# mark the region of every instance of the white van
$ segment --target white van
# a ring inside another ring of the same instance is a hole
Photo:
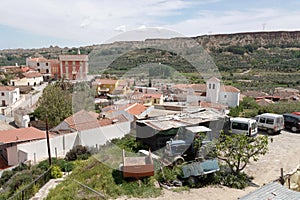
[[[255,118],[258,124],[258,128],[263,130],[267,131],[268,134],[280,133],[281,130],[284,129],[284,120],[283,115],[276,114],[270,113],[263,113],[265,114],[257,115]]]
[[[245,134],[249,136],[255,136],[258,132],[257,122],[253,119],[247,118],[235,117],[237,118],[231,118],[230,121],[230,131],[235,134]]]

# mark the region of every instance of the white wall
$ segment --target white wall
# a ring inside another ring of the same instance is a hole
[[[10,85],[19,86],[28,86],[29,83],[30,86],[34,86],[34,82],[37,85],[41,84],[43,82],[43,78],[41,75],[40,77],[30,78],[25,78],[27,77],[20,79],[13,79],[10,81]],[[13,83],[14,81],[14,85]]]
[[[7,157],[8,165],[17,165],[19,163],[18,160],[18,155],[17,146],[11,146],[13,147],[8,147],[7,150]]]
[[[0,91],[0,105],[1,103],[0,107],[2,104],[2,100],[4,100],[6,104],[6,106],[8,106],[14,103],[20,99],[20,93],[19,88],[15,88],[15,90],[11,90],[7,91],[8,90],[2,91]],[[4,96],[2,96],[2,93],[4,93]]]
[[[79,132],[79,136],[81,140],[83,146],[90,146],[103,145],[105,144],[112,139],[117,138],[121,138],[123,137],[130,132],[130,122],[121,122],[123,123],[118,123],[113,125],[105,126],[98,128]]]
[[[219,103],[226,105],[228,105],[230,107],[235,107],[239,105],[239,93],[231,92],[220,92],[219,97]],[[225,97],[226,94],[226,99]]]
[[[48,154],[47,143],[46,139],[42,139],[44,140],[40,140],[27,143],[19,144],[17,145],[18,149],[19,150],[27,153],[27,160],[31,160],[33,164],[35,160],[35,158],[37,162],[45,159],[48,158]],[[57,150],[57,156],[60,157],[64,157],[67,152],[71,149],[73,148],[75,140],[77,133],[72,133],[68,134],[62,135],[51,138],[50,139],[50,140],[51,157],[55,157],[55,147]]]
[[[51,157],[56,157],[55,150],[56,148],[57,152],[57,157],[64,157],[69,150],[75,146],[79,144],[86,146],[94,147],[106,144],[110,140],[115,138],[119,138],[123,137],[130,132],[130,121],[126,122],[120,123],[94,129],[61,135],[50,138]],[[8,148],[9,163],[15,165],[22,161],[28,160],[31,160],[31,163],[38,162],[48,158],[48,154],[47,143],[46,139],[41,140],[20,144],[16,145],[18,146]],[[24,159],[25,153],[27,157]],[[18,153],[22,151],[22,154]],[[22,155],[22,157],[19,156]]]
[[[206,86],[207,87],[206,92],[207,90],[206,95],[206,101],[214,103],[218,103],[219,101],[220,86],[220,82],[214,81],[212,81],[208,80]]]

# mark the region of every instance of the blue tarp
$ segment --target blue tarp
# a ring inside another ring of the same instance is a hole
[[[214,160],[208,160],[200,162],[193,162],[182,166],[183,176],[183,178],[187,178],[191,176],[198,176],[211,173],[218,171],[219,171],[219,167],[217,159],[212,159]]]

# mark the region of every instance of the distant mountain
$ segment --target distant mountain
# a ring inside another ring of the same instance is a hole
[[[277,31],[275,32],[256,32],[210,35],[205,35],[192,38],[202,46],[211,57],[221,72],[229,72],[233,73],[241,70],[252,69],[281,72],[295,72],[299,70],[300,66],[300,31]],[[194,70],[190,64],[179,55],[163,50],[154,49],[149,47],[127,52],[131,47],[142,43],[136,41],[116,42],[111,44],[95,45],[80,47],[81,54],[88,54],[92,52],[94,57],[100,56],[99,60],[90,66],[90,73],[99,73],[99,65],[104,64],[106,60],[113,60],[108,70],[109,72],[122,73],[131,68],[146,63],[159,63],[171,66],[180,72],[193,72]],[[12,49],[0,50],[0,66],[6,65],[25,64],[26,57],[38,57],[42,56],[46,58],[56,58],[61,54],[77,54],[79,48],[62,48],[55,46],[50,46],[49,48],[31,49]],[[144,43],[152,43],[154,42],[163,43],[169,40],[167,39],[152,39],[142,42]],[[95,48],[97,48],[97,53],[95,53]],[[175,41],[176,39],[168,39]]]

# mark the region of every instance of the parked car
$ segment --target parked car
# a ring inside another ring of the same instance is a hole
[[[229,130],[234,134],[245,134],[249,136],[255,136],[258,132],[258,128],[257,123],[254,119],[246,118],[237,117],[235,118],[231,118],[230,121],[230,125]]]
[[[267,131],[268,134],[280,133],[284,128],[284,120],[283,115],[276,114],[270,113],[263,113],[265,114],[257,115],[255,118],[258,124],[258,129],[264,130]]]
[[[293,132],[298,132],[300,129],[300,116],[295,114],[283,114],[284,120],[285,128],[292,131]]]

